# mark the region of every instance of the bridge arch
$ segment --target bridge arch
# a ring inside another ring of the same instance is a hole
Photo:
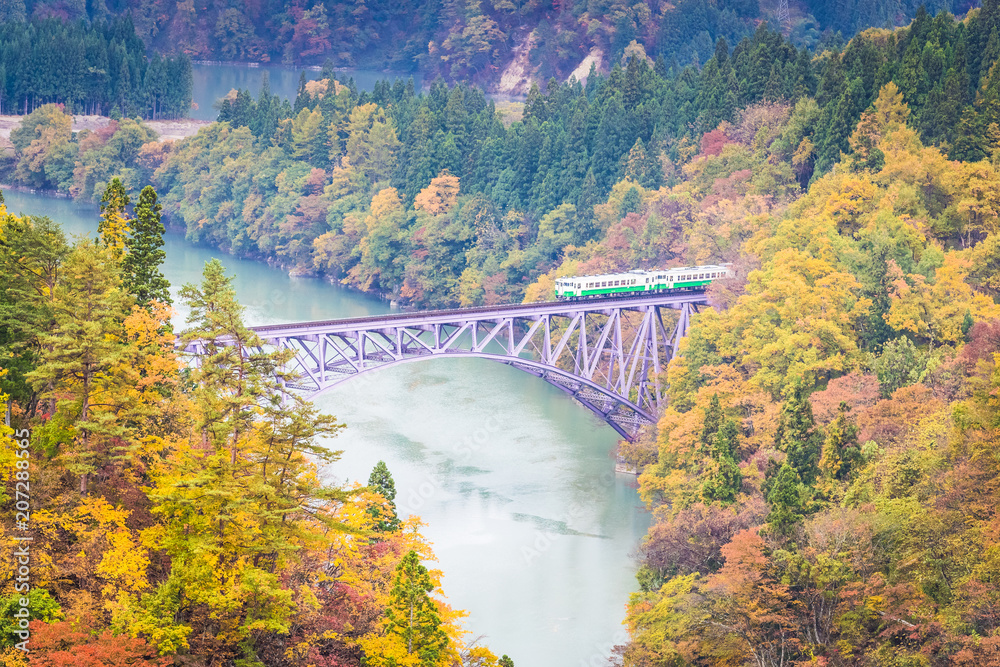
[[[523,304],[390,315],[330,321],[252,327],[267,346],[294,352],[287,369],[299,378],[286,387],[314,396],[377,368],[433,358],[466,357],[486,359],[509,365],[540,378],[571,396],[601,418],[626,439],[634,440],[643,424],[653,423],[667,402],[661,376],[687,330],[691,314],[706,301],[701,290],[565,302]],[[677,311],[677,320],[669,330],[662,316],[665,309]],[[197,342],[188,349],[197,354]]]
[[[656,416],[631,401],[590,380],[585,379],[559,368],[545,365],[530,359],[514,359],[502,355],[471,352],[454,352],[446,355],[423,355],[399,359],[343,376],[317,390],[306,394],[309,399],[315,398],[334,388],[349,383],[364,374],[372,373],[382,369],[410,363],[443,358],[473,358],[489,360],[513,367],[540,379],[569,395],[609,425],[623,438],[631,440],[642,425],[655,422]],[[296,384],[293,389],[302,388]]]

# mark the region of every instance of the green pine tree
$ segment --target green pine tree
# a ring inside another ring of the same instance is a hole
[[[727,418],[723,422],[716,433],[713,439],[712,444],[713,455],[718,458],[728,457],[735,459],[739,445],[739,426],[736,420],[732,418]]]
[[[448,639],[442,627],[442,622],[434,601],[429,594],[435,589],[427,570],[420,562],[417,553],[411,549],[403,558],[396,569],[396,575],[386,615],[389,622],[388,631],[402,638],[406,645],[408,654],[419,656],[421,667],[429,667],[437,665],[448,643]]]
[[[137,303],[148,308],[151,302],[172,303],[169,291],[169,283],[159,269],[165,258],[163,235],[165,230],[161,220],[161,206],[157,201],[157,194],[151,186],[147,186],[141,191],[138,203],[135,207],[130,233],[125,242],[127,253],[123,261],[123,281],[126,288],[136,299]]]
[[[730,455],[722,455],[709,468],[709,475],[702,486],[702,495],[707,505],[716,501],[724,505],[729,505],[736,501],[739,492],[742,486],[742,474],[735,460]]]
[[[193,398],[199,406],[200,421],[197,425],[202,434],[202,447],[230,448],[230,465],[235,465],[245,441],[252,435],[251,427],[256,415],[282,393],[280,379],[292,379],[279,370],[293,355],[288,351],[264,351],[261,339],[242,322],[244,307],[237,301],[232,277],[226,276],[224,267],[216,258],[206,263],[201,285],[185,284],[179,293],[191,310],[186,321],[192,326],[184,332],[183,341],[203,347],[198,364],[192,371]]]
[[[799,477],[795,470],[786,462],[779,471],[772,485],[766,501],[771,505],[771,509],[766,519],[772,531],[779,535],[789,536],[797,524],[802,521],[802,503],[798,491]]]
[[[700,437],[700,441],[703,451],[709,452],[724,418],[724,415],[717,392],[711,396],[708,408],[706,408],[703,423],[703,428]]]
[[[401,523],[397,515],[395,503],[396,491],[393,478],[385,462],[380,460],[376,465],[369,477],[368,484],[369,489],[384,498],[388,506],[388,510],[378,506],[373,506],[368,509],[369,513],[377,519],[376,532],[390,532],[398,529]]]
[[[840,402],[838,415],[832,423],[827,427],[827,436],[823,449],[823,454],[819,464],[821,471],[829,477],[837,479],[844,479],[848,477],[853,469],[861,460],[861,454],[858,439],[859,428],[846,417],[850,407],[844,402]]]
[[[802,386],[796,385],[782,406],[775,441],[777,448],[786,452],[788,462],[806,484],[811,484],[817,477],[822,438],[816,430],[811,404]]]

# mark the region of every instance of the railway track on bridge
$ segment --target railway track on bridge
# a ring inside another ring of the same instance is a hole
[[[635,439],[643,425],[654,423],[665,404],[666,387],[663,378],[667,363],[678,354],[678,347],[698,306],[707,304],[704,290],[675,291],[624,296],[390,314],[346,319],[274,324],[251,327],[265,346],[295,352],[286,369],[297,377],[285,387],[313,396],[367,372],[394,365],[436,358],[474,357],[502,363],[539,378],[567,394],[600,417],[626,439]],[[196,355],[208,352],[205,341],[192,341],[186,348]],[[664,321],[662,310],[678,311],[676,322],[669,330]],[[219,338],[212,345],[228,345],[227,339]]]
[[[372,323],[384,323],[397,326],[413,321],[449,321],[466,317],[488,314],[500,317],[505,317],[517,312],[530,313],[559,314],[563,312],[586,310],[599,310],[602,306],[610,308],[624,308],[654,305],[667,306],[674,302],[705,302],[705,290],[678,291],[647,293],[633,297],[587,298],[572,300],[487,306],[429,311],[417,311],[341,319],[309,321],[281,324],[258,325],[249,328],[261,335],[317,329],[350,329]]]

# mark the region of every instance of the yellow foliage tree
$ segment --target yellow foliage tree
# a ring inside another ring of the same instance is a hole
[[[848,368],[857,352],[853,331],[857,319],[867,312],[870,303],[860,296],[860,286],[854,277],[827,262],[790,248],[779,252],[764,269],[751,273],[746,293],[733,308],[720,315],[708,313],[704,322],[723,357],[734,359],[743,366],[754,386],[779,396],[784,387],[796,381],[810,383],[839,374]]]
[[[414,209],[423,210],[433,215],[441,215],[451,210],[456,205],[459,189],[459,177],[452,175],[445,169],[436,178],[432,179],[429,185],[418,193],[414,201]]]
[[[114,177],[108,184],[101,199],[101,219],[98,228],[102,244],[110,250],[112,259],[117,262],[123,258],[125,253],[125,242],[129,234],[127,206],[131,202],[123,183],[118,177]]]

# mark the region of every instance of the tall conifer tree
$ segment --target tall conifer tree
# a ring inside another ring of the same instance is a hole
[[[137,303],[147,308],[152,301],[172,303],[169,291],[169,283],[159,269],[165,258],[163,235],[165,228],[161,221],[161,206],[158,202],[155,190],[150,186],[146,186],[140,193],[139,201],[135,207],[131,231],[125,242],[128,252],[123,261],[123,280],[126,288],[136,299]]]
[[[448,639],[442,627],[442,622],[433,599],[428,595],[435,589],[427,570],[421,563],[417,553],[411,549],[397,566],[394,586],[390,595],[390,604],[386,611],[390,632],[400,637],[406,645],[407,653],[419,657],[421,667],[430,667],[438,664],[448,644]]]

